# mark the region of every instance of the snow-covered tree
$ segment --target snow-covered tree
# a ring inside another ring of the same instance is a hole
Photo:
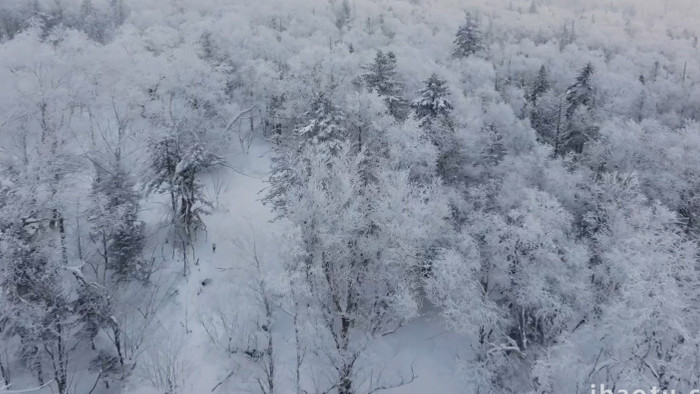
[[[596,206],[587,216],[593,242],[592,279],[596,296],[594,313],[588,314],[578,327],[569,331],[560,343],[552,347],[547,356],[538,362],[535,371],[540,393],[552,393],[573,390],[603,381],[610,386],[625,387],[656,387],[662,390],[670,389],[689,390],[699,383],[694,372],[698,362],[697,329],[698,313],[691,307],[698,300],[695,288],[698,279],[696,269],[697,245],[686,239],[677,225],[677,217],[661,205],[647,200],[639,192],[639,184],[635,177],[616,174],[603,175],[597,190]]]
[[[343,124],[344,116],[330,98],[325,93],[320,93],[314,97],[311,103],[311,108],[306,114],[306,120],[304,124],[297,129],[296,134],[301,141],[301,146],[305,147],[306,145],[323,146],[323,150],[328,154],[333,154],[338,148],[338,144],[342,142],[346,136],[346,131]]]
[[[350,24],[352,16],[352,11],[348,0],[342,0],[336,12],[336,20],[335,22],[338,29],[342,29]]]
[[[537,75],[534,81],[529,97],[530,102],[534,105],[536,105],[537,99],[543,94],[549,90],[550,88],[549,74],[545,65],[542,65],[539,70]]]
[[[286,217],[301,228],[303,248],[308,256],[292,270],[299,272],[308,282],[311,295],[306,302],[313,307],[320,325],[320,331],[332,345],[332,351],[324,350],[338,378],[332,386],[340,393],[351,393],[358,389],[359,382],[355,382],[358,358],[366,344],[366,339],[391,333],[417,314],[417,275],[422,263],[420,256],[428,248],[432,236],[431,231],[438,228],[446,213],[440,203],[440,195],[436,185],[416,186],[410,182],[406,171],[385,171],[378,174],[374,182],[368,183],[362,175],[363,152],[357,155],[348,143],[340,145],[336,155],[329,160],[320,152],[318,147],[310,146],[303,153],[307,166],[294,169],[304,181],[292,187],[287,194]]]
[[[695,192],[698,180],[698,158],[694,153],[700,143],[700,135],[697,123],[691,122],[679,129],[671,130],[654,120],[646,120],[640,123],[617,121],[606,122],[601,126],[599,139],[586,150],[587,155],[586,164],[593,169],[600,171],[616,171],[624,173],[636,172],[643,193],[652,199],[661,201],[669,208],[679,213],[686,231],[691,234],[698,234],[698,214],[700,210],[700,196]]]
[[[558,138],[562,134],[561,130],[565,126],[563,109],[564,101],[562,97],[558,97],[551,89],[549,73],[546,67],[542,64],[534,81],[528,96],[531,126],[536,130],[541,141],[548,143],[554,146],[558,146]]]
[[[0,284],[4,300],[15,312],[5,316],[2,324],[5,338],[11,344],[13,337],[18,339],[16,348],[12,349],[15,357],[23,362],[36,377],[40,386],[51,381],[60,394],[68,394],[70,378],[75,367],[72,357],[79,343],[77,315],[71,306],[77,285],[74,276],[80,277],[80,269],[69,265],[56,245],[59,238],[58,230],[47,226],[49,219],[34,216],[42,211],[36,198],[21,191],[10,191],[2,197],[0,227],[0,277],[4,280]]]
[[[448,250],[434,264],[435,275],[428,279],[429,295],[438,305],[442,305],[449,324],[470,336],[477,345],[473,349],[476,357],[470,361],[472,367],[479,366],[493,375],[489,383],[496,392],[508,389],[508,385],[527,377],[522,371],[515,373],[519,360],[555,342],[561,333],[576,326],[590,301],[586,284],[589,279],[587,272],[588,251],[573,238],[572,218],[549,194],[534,190],[523,190],[521,202],[502,216],[492,213],[475,211],[471,214],[460,238],[464,240],[457,249]],[[505,382],[496,378],[500,374],[514,375],[514,382]],[[515,359],[502,365],[504,356]],[[454,291],[457,287],[465,290]]]
[[[594,73],[594,66],[589,62],[581,69],[576,78],[576,81],[567,88],[566,95],[566,104],[567,102],[566,113],[567,119],[571,118],[579,107],[584,106],[592,109],[595,104],[595,95],[592,78]]]
[[[533,0],[530,5],[528,9],[528,12],[531,14],[537,14],[537,6],[534,0]]]
[[[408,103],[403,97],[403,84],[399,81],[396,66],[396,57],[393,52],[387,52],[386,54],[379,50],[376,55],[374,62],[364,67],[367,72],[363,76],[364,81],[367,86],[368,90],[373,91],[383,98],[390,112],[396,119],[401,120],[406,118],[408,107]]]
[[[138,220],[139,206],[139,198],[134,189],[134,183],[119,163],[113,168],[106,168],[96,165],[96,175],[93,181],[91,197],[91,204],[88,210],[88,221],[90,225],[90,238],[95,245],[101,260],[99,269],[95,266],[96,277],[101,277],[103,282],[107,277],[120,281],[137,278],[143,278],[145,273],[144,268],[141,264],[140,255],[144,243],[143,224]]]
[[[439,78],[436,74],[432,74],[428,79],[424,81],[425,87],[418,92],[420,96],[411,104],[414,111],[415,118],[420,121],[422,126],[428,126],[436,123],[441,126],[452,127],[452,121],[450,115],[453,109],[453,107],[449,100],[450,92],[445,80]]]
[[[565,114],[566,120],[566,128],[561,129],[555,143],[555,154],[564,154],[568,152],[582,153],[584,144],[594,138],[597,130],[595,115],[595,91],[592,79],[594,72],[594,68],[592,64],[588,62],[580,71],[576,78],[576,81],[568,87],[565,98],[566,104]]]
[[[424,81],[426,87],[419,91],[420,95],[412,104],[414,116],[439,151],[438,164],[438,173],[449,181],[454,177],[453,167],[458,160],[459,152],[459,147],[455,139],[455,122],[451,114],[453,107],[449,100],[450,92],[445,81],[439,78],[436,74],[432,74],[430,78]]]
[[[204,230],[202,216],[208,213],[208,207],[212,204],[203,196],[202,187],[199,177],[201,173],[212,167],[222,163],[220,158],[208,152],[197,142],[185,147],[179,140],[168,138],[152,142],[149,146],[153,175],[148,187],[151,192],[168,193],[170,199],[172,219],[179,234],[183,236],[183,243],[187,245],[193,241],[197,230]]]
[[[478,53],[485,48],[484,47],[483,38],[476,17],[470,13],[467,13],[465,22],[458,29],[454,42],[453,56],[459,58],[464,58]]]

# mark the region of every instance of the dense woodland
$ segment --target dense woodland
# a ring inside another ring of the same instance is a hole
[[[700,386],[700,62],[698,1],[436,0],[7,0],[0,2],[0,393],[339,393],[411,392],[431,371],[416,358],[390,369],[385,343],[399,337],[399,347],[410,347],[415,339],[404,331],[432,323],[451,335],[450,349],[442,355],[462,393],[590,393],[592,383],[630,389],[656,387],[685,393]],[[428,381],[437,393],[454,391]]]

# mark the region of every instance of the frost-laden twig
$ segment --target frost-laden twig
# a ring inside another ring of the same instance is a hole
[[[225,128],[226,132],[227,131],[242,117],[256,108],[256,105],[254,105],[250,107],[249,108],[242,111],[237,115],[231,119]]]
[[[211,392],[213,392],[224,383],[232,376],[234,375],[235,371],[231,371],[227,376],[216,384],[211,390]]]
[[[411,366],[411,376],[407,379],[403,377],[397,382],[389,384],[384,384],[375,388],[371,389],[372,382],[370,382],[370,391],[368,391],[368,394],[372,394],[379,391],[387,390],[396,388],[408,385],[412,383],[417,377],[415,373],[413,363]],[[381,379],[381,374],[380,377]]]
[[[10,394],[27,393],[36,392],[43,389],[44,388],[48,387],[52,382],[53,384],[53,378],[42,385],[37,387],[25,389],[11,390],[9,390],[10,386],[8,386],[0,387],[0,394]]]

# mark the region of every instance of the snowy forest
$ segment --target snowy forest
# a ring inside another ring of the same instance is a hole
[[[1,0],[0,5],[0,393],[77,394],[191,394],[210,393],[313,394],[433,393],[438,394],[686,394],[700,388],[700,4],[691,0]]]

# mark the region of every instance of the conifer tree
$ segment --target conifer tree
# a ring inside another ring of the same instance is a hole
[[[551,143],[554,139],[556,134],[557,123],[561,123],[559,107],[563,105],[560,98],[557,103],[557,100],[551,93],[548,71],[546,67],[542,65],[536,77],[531,90],[527,97],[530,109],[530,119],[532,127],[537,131],[540,140]]]
[[[546,66],[542,65],[534,82],[532,90],[529,96],[530,102],[534,105],[539,97],[543,94],[550,89],[550,85],[548,72]]]
[[[208,151],[198,142],[192,142],[187,146],[173,138],[168,137],[151,143],[149,147],[151,159],[151,169],[154,177],[148,185],[149,192],[168,193],[170,197],[172,219],[180,236],[185,244],[189,244],[193,239],[197,230],[204,228],[202,216],[208,213],[208,208],[212,205],[203,195],[202,187],[199,177],[201,173],[210,168],[223,163],[221,158]]]
[[[457,58],[464,58],[475,54],[483,49],[483,40],[481,31],[479,29],[477,19],[470,13],[466,13],[466,21],[459,28],[454,41],[454,45],[453,56]]]
[[[397,80],[396,62],[396,58],[393,52],[384,53],[378,50],[374,62],[364,67],[368,72],[363,75],[363,79],[370,91],[376,92],[379,96],[383,97],[391,115],[400,121],[406,118],[408,104],[402,96],[403,84]]]
[[[581,153],[585,143],[594,137],[597,127],[593,118],[595,109],[594,93],[595,93],[592,83],[592,77],[594,73],[594,68],[590,62],[579,73],[574,83],[567,89],[565,98],[566,104],[565,118],[566,120],[566,128],[560,130],[555,146],[555,154],[564,154],[568,152],[572,152]]]
[[[530,5],[528,11],[531,14],[537,14],[537,6],[534,0],[533,0]]]
[[[419,91],[420,97],[413,102],[412,105],[416,119],[420,121],[421,126],[426,126],[434,124],[437,122],[446,126],[451,126],[450,114],[453,109],[452,105],[448,99],[450,93],[445,80],[440,79],[436,74],[432,74],[428,79],[424,81],[425,87]]]
[[[568,120],[576,110],[581,106],[592,107],[594,103],[594,93],[591,80],[594,73],[594,66],[589,62],[582,68],[576,78],[576,80],[573,84],[569,86],[566,92],[566,99],[567,105],[566,114]]]
[[[428,135],[438,150],[438,173],[447,181],[456,178],[459,159],[458,145],[455,140],[454,123],[451,114],[453,107],[448,98],[450,93],[445,81],[439,78],[436,74],[432,74],[430,78],[425,81],[426,87],[420,91],[421,96],[413,102],[414,117],[419,121],[420,126]]]
[[[343,0],[341,4],[340,8],[337,12],[336,17],[336,26],[340,29],[349,25],[352,15],[352,11],[348,0]]]
[[[322,93],[315,96],[312,102],[310,110],[306,113],[307,121],[302,127],[298,128],[296,132],[297,136],[301,138],[301,145],[304,146],[308,144],[320,146],[324,146],[323,152],[332,153],[337,150],[337,146],[345,137],[345,130],[342,124],[344,119],[341,112],[326,94]]]
[[[111,171],[96,165],[97,174],[93,182],[91,197],[91,205],[88,211],[88,220],[91,226],[90,236],[92,240],[98,247],[98,252],[104,262],[102,275],[105,279],[108,273],[117,281],[140,278],[143,274],[139,256],[143,247],[143,224],[138,220],[139,204],[139,198],[134,188],[133,182],[121,165],[117,164]]]

